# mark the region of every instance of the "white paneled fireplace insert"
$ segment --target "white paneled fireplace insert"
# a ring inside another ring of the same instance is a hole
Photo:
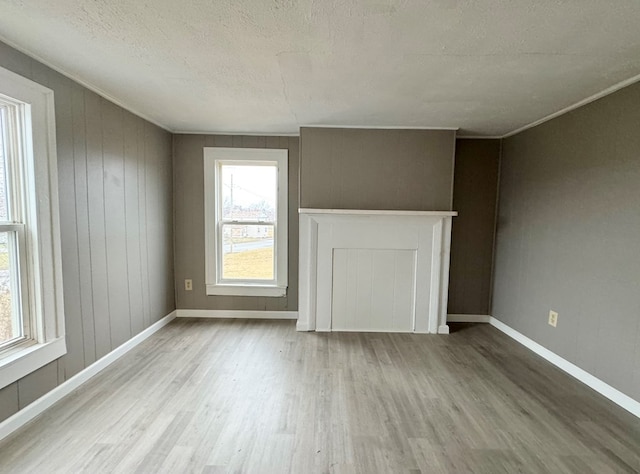
[[[458,214],[452,211],[409,211],[318,209],[300,209],[299,294],[299,316],[297,327],[298,331],[332,331],[448,333],[446,321],[452,217]]]

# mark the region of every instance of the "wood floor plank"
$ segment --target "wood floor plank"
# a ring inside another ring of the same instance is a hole
[[[640,472],[640,421],[488,325],[453,325],[449,336],[369,333],[297,333],[293,321],[210,320],[180,319],[167,326],[0,445],[0,472],[175,473],[468,473],[587,473]]]

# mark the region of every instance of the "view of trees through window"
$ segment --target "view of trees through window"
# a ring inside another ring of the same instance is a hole
[[[221,170],[222,217],[221,221],[222,247],[222,279],[274,280],[274,241],[276,229],[277,209],[277,168],[275,164],[249,165],[223,164]]]

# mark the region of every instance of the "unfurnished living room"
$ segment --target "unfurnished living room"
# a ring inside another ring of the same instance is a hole
[[[0,0],[0,473],[640,473],[640,2],[628,0],[461,1],[457,0],[224,0],[218,1]]]

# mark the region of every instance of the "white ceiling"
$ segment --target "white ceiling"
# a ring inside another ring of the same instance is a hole
[[[172,131],[205,132],[297,133],[300,125],[428,127],[461,128],[461,135],[501,136],[640,74],[640,2],[636,0],[494,0],[476,1],[454,0],[191,0],[0,0],[0,38],[89,86],[122,105]]]

